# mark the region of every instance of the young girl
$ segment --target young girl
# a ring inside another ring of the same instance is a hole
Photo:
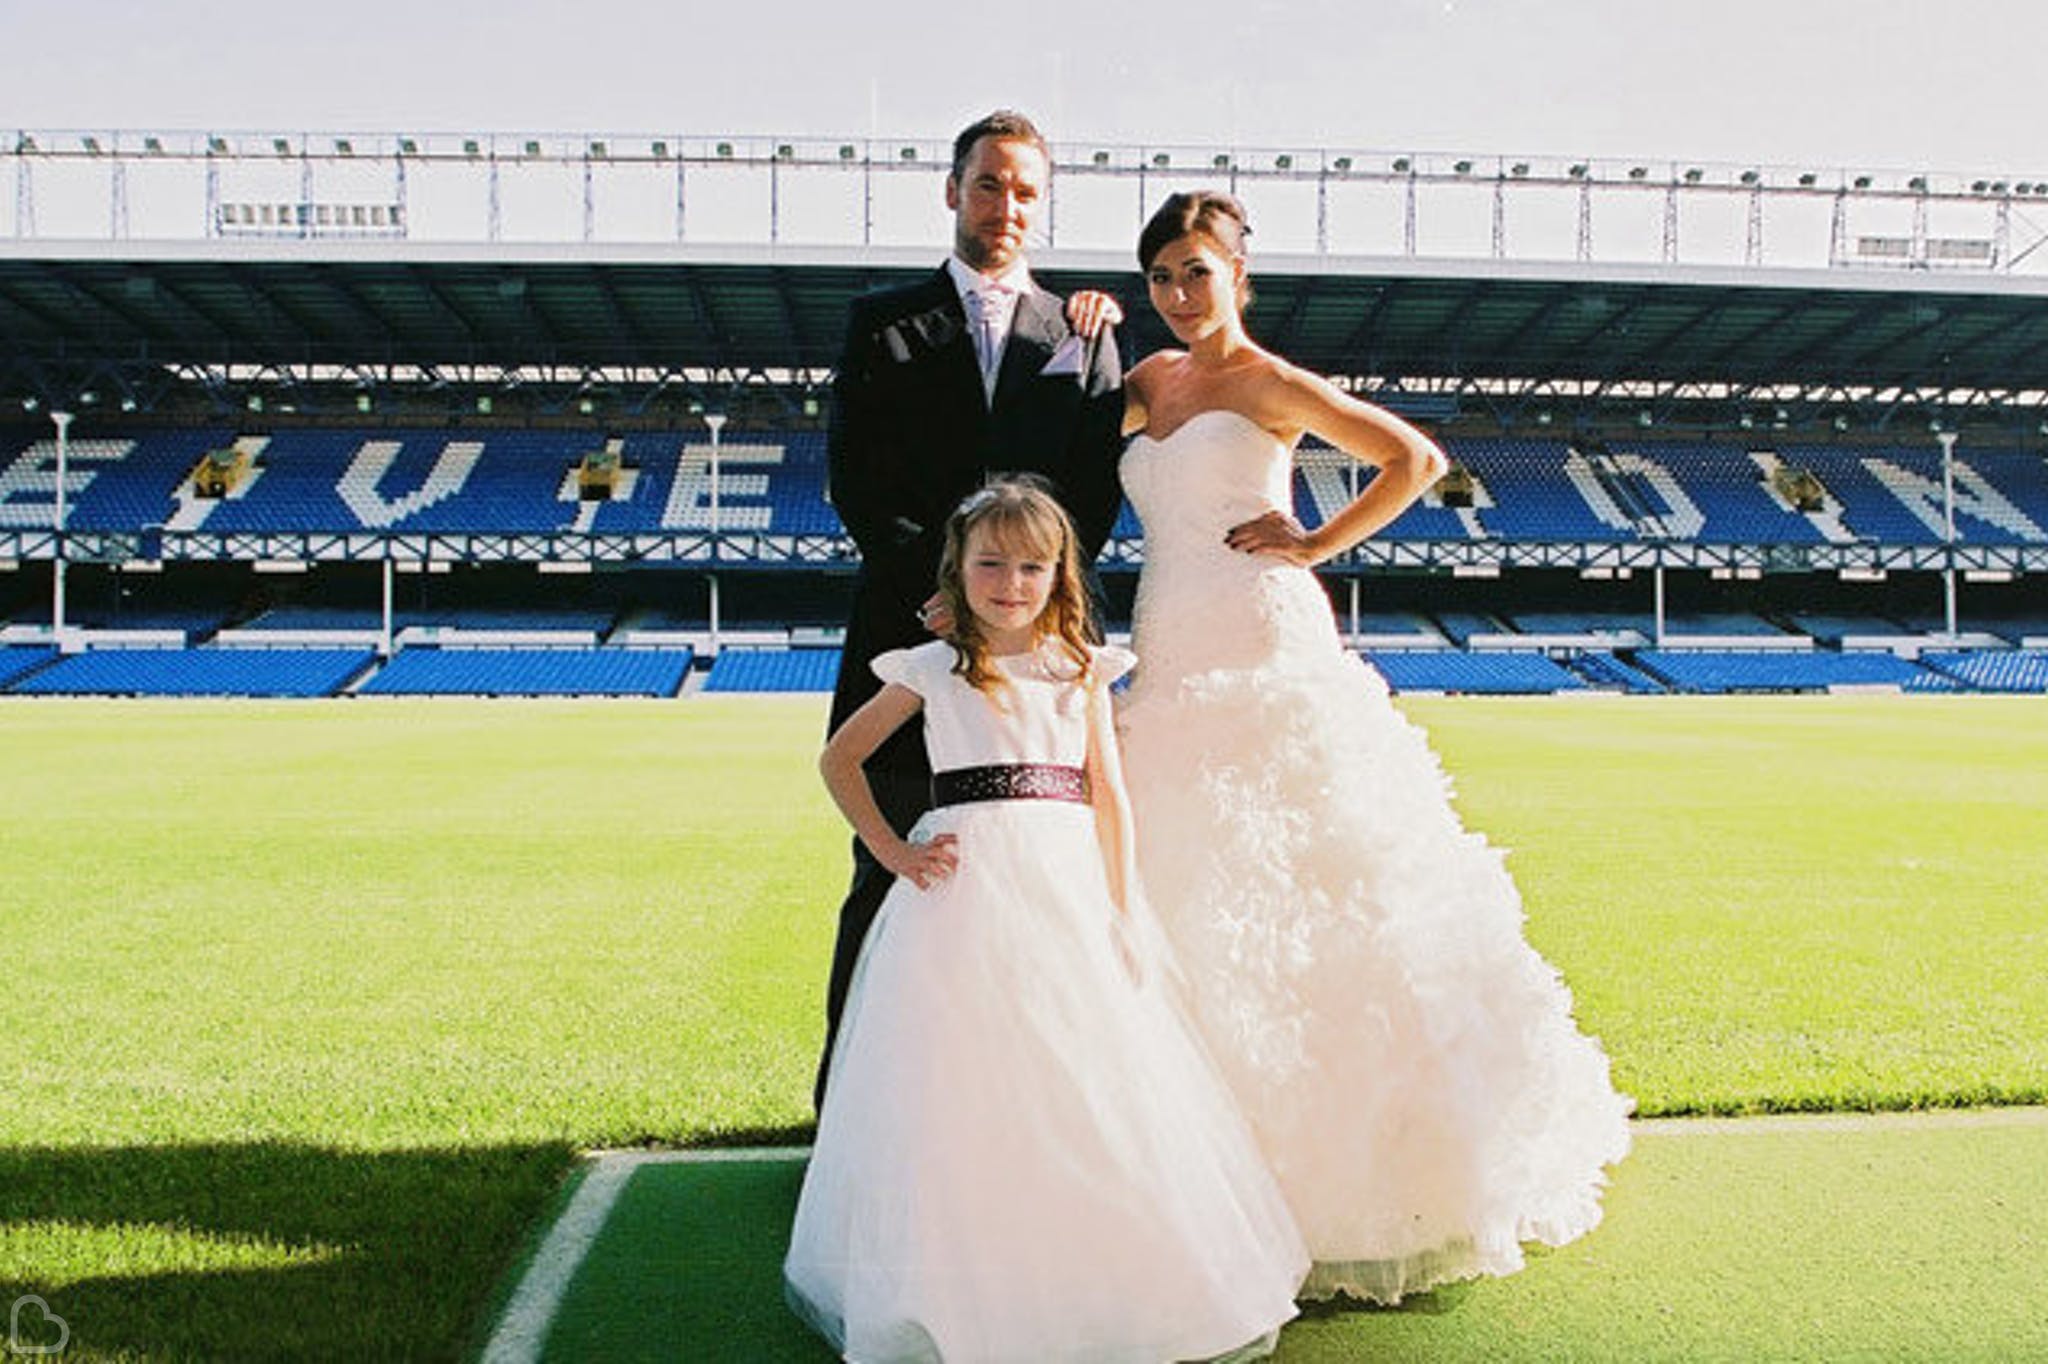
[[[884,689],[837,730],[820,760],[828,790],[881,864],[897,875],[857,966],[784,1271],[791,1305],[850,1361],[1080,1361],[1141,1364],[1266,1353],[1308,1263],[1290,1215],[1217,1075],[1139,945],[1129,826],[1108,714],[1107,686],[1134,661],[1126,651],[1086,644],[1087,610],[1071,525],[1042,487],[1010,479],[976,492],[949,519],[939,584],[954,623],[952,637],[876,658]],[[864,757],[922,710],[937,806],[905,841],[883,819],[861,774]]]

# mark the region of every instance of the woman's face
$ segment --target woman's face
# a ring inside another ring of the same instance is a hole
[[[1156,254],[1146,273],[1151,303],[1181,343],[1190,344],[1236,319],[1239,291],[1246,272],[1242,256],[1227,254],[1210,237],[1192,232],[1169,243]]]

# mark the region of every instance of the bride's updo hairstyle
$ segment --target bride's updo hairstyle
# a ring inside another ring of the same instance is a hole
[[[1052,643],[1075,667],[1084,683],[1089,669],[1091,613],[1073,525],[1044,480],[1029,474],[1009,474],[998,477],[965,499],[946,522],[938,588],[955,624],[948,640],[957,655],[953,672],[984,693],[993,693],[1009,681],[993,664],[980,622],[969,607],[963,573],[970,539],[976,530],[984,529],[1003,552],[1054,564],[1054,583],[1045,608],[1033,625],[1036,644]]]
[[[1192,234],[1201,236],[1228,257],[1243,258],[1247,255],[1246,238],[1252,233],[1243,204],[1233,195],[1215,189],[1173,193],[1164,200],[1141,231],[1137,251],[1140,269],[1148,272],[1156,256],[1172,242]],[[1237,286],[1239,311],[1249,306],[1252,294],[1248,283]]]

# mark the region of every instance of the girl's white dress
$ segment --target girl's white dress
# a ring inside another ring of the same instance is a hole
[[[1606,1055],[1574,1025],[1567,988],[1523,938],[1523,909],[1500,852],[1461,827],[1427,738],[1392,707],[1383,679],[1340,644],[1328,599],[1311,571],[1227,548],[1228,527],[1291,504],[1292,452],[1246,416],[1212,409],[1158,440],[1139,435],[1122,459],[1122,479],[1145,528],[1145,556],[1133,623],[1140,664],[1119,715],[1146,892],[1182,963],[1200,1026],[1284,1188],[1317,1266],[1304,1292],[1389,1301],[1449,1279],[1517,1270],[1523,1241],[1568,1242],[1598,1223],[1605,1168],[1629,1150],[1628,1101],[1611,1087]]]
[[[923,818],[913,836],[957,835],[958,871],[928,891],[899,879],[879,912],[857,966],[784,1270],[791,1305],[851,1361],[1077,1361],[1140,1364],[1265,1353],[1309,1265],[1298,1232],[1241,1116],[1153,960],[1134,975],[1121,951],[1092,809],[1051,799],[1005,799],[942,807]],[[1011,685],[1000,706],[952,673],[953,649],[940,641],[876,658],[876,674],[920,693],[933,770],[1021,763],[1084,765],[1089,699],[1050,654],[998,660]],[[1098,649],[1092,671],[1100,687],[1130,667],[1128,652]]]

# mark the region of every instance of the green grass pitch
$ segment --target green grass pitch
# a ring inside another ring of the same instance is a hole
[[[0,1008],[0,1304],[36,1292],[72,1329],[67,1358],[458,1356],[478,1342],[486,1301],[580,1148],[800,1138],[846,842],[812,769],[824,709],[819,699],[694,697],[685,702],[0,703],[0,926],[10,969]],[[1560,968],[1645,1113],[1674,1115],[2042,1102],[2048,1079],[2048,707],[2035,698],[1411,699],[1456,778],[1464,816],[1510,850],[1537,946]]]

